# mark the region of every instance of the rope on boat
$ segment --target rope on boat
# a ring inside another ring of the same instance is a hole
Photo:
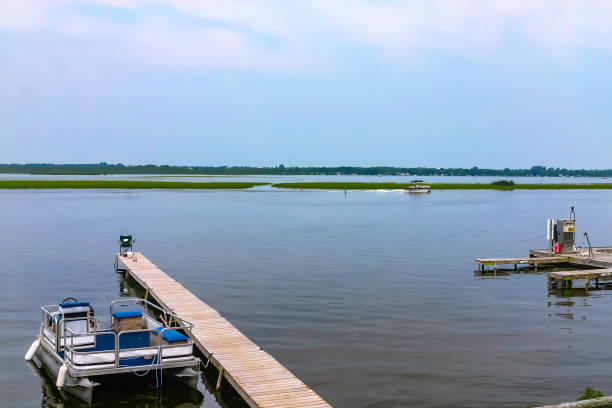
[[[212,354],[207,357],[207,361],[205,365],[203,364],[201,360],[200,361],[200,366],[203,366],[203,369],[206,369],[208,366],[210,362],[210,357]]]
[[[612,396],[606,396],[602,397],[574,402],[568,402],[559,404],[542,406],[536,408],[599,408],[608,407],[612,405]]]
[[[131,372],[135,375],[139,377],[143,377],[147,375],[155,364],[157,364],[155,371],[156,384],[152,388],[156,389],[160,388],[163,384],[163,373],[162,362],[163,358],[162,356],[161,343],[158,347],[158,351],[157,355],[152,358],[152,362],[144,373],[137,372],[143,370],[136,370],[131,366],[126,365],[122,366],[121,365],[118,367],[124,367],[130,368]],[[141,357],[124,357],[124,359],[135,359]],[[160,361],[157,363],[158,359]]]

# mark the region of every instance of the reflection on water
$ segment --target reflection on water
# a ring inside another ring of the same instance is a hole
[[[610,369],[612,354],[605,346],[612,335],[612,292],[608,290],[548,292],[546,271],[513,273],[495,277],[474,275],[474,257],[526,256],[528,249],[545,246],[545,219],[566,216],[568,205],[576,205],[578,234],[588,231],[594,245],[612,244],[612,191],[435,191],[426,196],[356,192],[194,191],[4,191],[0,192],[0,256],[3,261],[0,310],[0,406],[7,407],[56,406],[62,402],[52,382],[45,383],[45,376],[33,375],[22,358],[38,331],[40,305],[56,303],[67,296],[90,301],[103,317],[111,301],[119,296],[143,295],[112,270],[118,234],[133,233],[137,249],[213,307],[336,407],[369,407],[524,406],[576,399],[587,385],[611,395]],[[137,392],[114,390],[104,397],[103,406],[235,406],[234,401],[222,403],[201,384],[200,397],[170,388],[158,393],[145,389]]]
[[[195,408],[204,407],[211,408],[219,406],[212,395],[206,390],[202,381],[198,385],[198,390],[179,383],[172,383],[158,389],[153,389],[149,384],[155,379],[145,378],[123,379],[110,385],[97,387],[93,405],[86,404],[70,395],[59,390],[55,385],[55,381],[44,369],[33,362],[25,361],[26,365],[40,380],[42,398],[40,404],[42,408],[56,408],[101,407],[117,407],[127,405],[138,408]],[[205,401],[207,395],[210,402]]]
[[[62,398],[59,391],[55,385],[54,381],[45,373],[43,369],[38,367],[33,361],[25,361],[25,365],[30,369],[32,373],[40,378],[40,385],[42,398],[41,403],[41,407],[46,408],[59,408],[64,406]]]

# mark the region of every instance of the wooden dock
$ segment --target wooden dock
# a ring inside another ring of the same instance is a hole
[[[569,262],[575,264],[583,266],[603,268],[612,268],[612,247],[594,247],[590,253],[587,249],[582,249],[582,252],[578,252],[570,254],[555,255],[558,256],[564,256],[568,258]],[[531,257],[542,258],[551,257],[549,250],[537,249],[535,250],[529,250],[529,256]]]
[[[513,265],[516,270],[519,264],[535,265],[536,271],[538,265],[546,264],[565,263],[569,262],[569,258],[566,256],[530,257],[520,258],[475,258],[475,262],[479,265],[479,270],[484,271],[486,266],[493,266],[496,271],[498,265]]]
[[[250,340],[224,318],[216,311],[186,289],[178,282],[170,277],[139,252],[133,252],[131,256],[116,256],[116,268],[123,270],[146,290],[147,296],[151,296],[165,309],[194,324],[191,337],[198,348],[218,370],[217,390],[224,379],[229,383],[250,407],[273,408],[292,407],[311,408],[323,408],[331,406],[270,355]]]
[[[608,280],[612,279],[612,269],[590,269],[586,270],[562,271],[548,273],[549,285],[550,288],[572,289],[574,280],[585,280],[585,286],[584,284],[585,291],[589,289],[591,280],[595,280],[597,286],[599,279],[604,279]]]

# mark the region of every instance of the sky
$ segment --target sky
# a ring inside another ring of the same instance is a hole
[[[565,168],[612,168],[612,0],[153,0],[0,0],[0,163],[89,163],[102,162],[132,164],[284,166],[361,166],[525,168],[535,165]]]

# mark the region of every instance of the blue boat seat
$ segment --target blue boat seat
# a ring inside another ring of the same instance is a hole
[[[89,307],[91,303],[87,302],[67,302],[65,303],[61,303],[58,305],[62,308],[67,309],[65,308],[84,307]]]
[[[58,304],[60,314],[64,314],[67,317],[78,317],[83,316],[90,311],[90,302],[66,302]]]
[[[135,310],[125,310],[112,313],[112,326],[113,330],[117,333],[124,331],[137,330],[142,329],[143,325],[143,315],[141,311]]]
[[[165,327],[162,326],[157,328],[151,332],[154,335],[159,336],[160,332],[162,334],[162,338],[169,343],[184,342],[189,339],[184,335],[175,330],[171,329],[167,329]],[[161,330],[166,329],[163,332]]]
[[[125,311],[121,311],[113,313],[113,317],[117,319],[131,318],[138,317],[142,317],[142,313],[140,311],[134,310],[127,310]]]

